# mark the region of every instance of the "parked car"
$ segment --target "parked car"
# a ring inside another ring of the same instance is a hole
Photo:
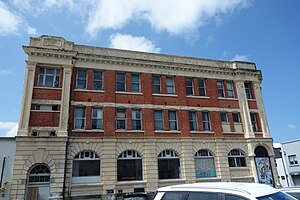
[[[129,194],[126,194],[123,196],[123,200],[152,200],[153,198],[152,199],[151,195],[144,193],[127,193]]]
[[[285,187],[287,188],[282,188],[281,191],[282,191],[289,194],[299,200],[300,200],[300,187]]]
[[[214,183],[202,183],[186,184],[170,186],[159,188],[155,197],[154,200],[295,200],[295,198],[286,193],[280,191],[280,190],[264,184],[253,183],[221,182],[216,182]]]

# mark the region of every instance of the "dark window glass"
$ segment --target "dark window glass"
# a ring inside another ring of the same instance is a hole
[[[221,122],[228,122],[228,117],[226,112],[222,112],[220,113],[221,117]]]
[[[85,127],[85,108],[83,107],[77,107],[76,109],[75,107],[74,122],[75,125],[74,126],[75,129],[84,129]]]
[[[257,132],[258,130],[257,121],[256,117],[256,113],[250,113],[251,120],[253,131],[253,132]]]
[[[174,94],[175,93],[174,90],[174,81],[173,77],[167,77],[166,81],[167,93],[168,94]]]
[[[166,158],[164,159],[159,159],[158,161],[159,175],[159,179],[175,179],[180,178],[180,165],[179,158],[172,158],[168,159]]]
[[[218,193],[214,193],[202,192],[190,192],[187,200],[218,200]]]
[[[79,89],[86,89],[87,78],[87,74],[86,70],[78,70],[77,73],[76,88]]]
[[[177,123],[177,116],[176,111],[170,111],[168,112],[169,122],[169,129],[172,130],[178,130]]]
[[[224,97],[225,95],[224,94],[224,90],[223,81],[219,80],[218,79],[217,83],[218,97]]]
[[[235,195],[229,194],[225,194],[225,200],[249,200],[247,198]]]
[[[190,96],[188,95],[194,95],[193,90],[193,79],[191,78],[186,78],[186,95]]]
[[[234,98],[234,86],[232,81],[226,81],[227,89],[228,97],[230,98]]]
[[[81,152],[74,157],[73,163],[73,167],[72,176],[74,177],[93,176],[100,176],[100,159],[98,155],[94,152],[90,151],[84,151],[82,152]]]
[[[140,75],[136,74],[132,74],[131,77],[131,91],[134,92],[139,92],[140,90]]]
[[[232,113],[233,121],[235,123],[240,123],[239,113]]]
[[[230,151],[228,155],[228,160],[230,168],[231,167],[246,167],[246,159],[245,155],[242,151],[237,149],[234,149]]]
[[[163,130],[164,128],[162,111],[160,110],[155,110],[154,113],[155,126],[155,130]]]
[[[116,91],[125,91],[125,73],[120,73],[122,72],[118,73],[117,72],[116,83]]]
[[[204,130],[207,131],[211,131],[210,123],[209,112],[202,112],[202,117]]]
[[[192,131],[198,130],[198,126],[197,121],[196,112],[194,112],[190,111],[189,114],[190,129]]]
[[[204,79],[198,79],[198,84],[199,92],[199,96],[206,96],[205,81]]]
[[[93,108],[92,113],[92,129],[102,129],[102,109],[98,108]]]
[[[185,198],[187,194],[187,192],[179,191],[181,192],[166,192],[163,197],[162,200],[185,200]]]
[[[117,109],[116,118],[116,128],[119,129],[126,129],[126,113],[125,109]]]
[[[155,93],[161,93],[161,85],[160,76],[158,75],[153,75],[152,78],[152,92]]]
[[[129,181],[142,180],[142,159],[141,157],[136,151],[132,150],[128,150],[123,152],[118,156],[117,165],[117,180],[120,181]]]
[[[132,129],[135,130],[141,130],[141,125],[142,121],[141,112],[140,110],[132,110]]]
[[[243,85],[245,86],[245,90],[247,99],[252,99],[251,90],[251,83],[249,82],[247,82]]]
[[[103,77],[102,72],[98,71],[94,71],[93,84],[93,89],[96,90],[102,90],[103,88],[103,79],[102,81]]]
[[[38,86],[45,87],[59,87],[60,71],[60,69],[54,68],[41,68],[39,69],[38,82]]]

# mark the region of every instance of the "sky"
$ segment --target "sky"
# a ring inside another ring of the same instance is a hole
[[[29,37],[38,37],[42,35],[52,35],[62,37],[77,44],[133,50],[166,54],[231,61],[235,60],[255,62],[257,67],[263,73],[262,91],[266,112],[271,134],[275,142],[285,142],[300,138],[300,62],[300,0],[150,0],[38,0],[0,0],[0,127],[0,136],[15,136],[19,118],[27,55],[23,52],[22,45],[29,45]]]

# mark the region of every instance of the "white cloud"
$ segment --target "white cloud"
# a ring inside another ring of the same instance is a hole
[[[166,0],[162,1],[144,0],[128,0],[124,1],[120,0],[100,0],[89,13],[88,23],[86,30],[91,36],[95,36],[101,29],[119,29],[123,27],[132,20],[147,20],[153,28],[158,31],[164,31],[176,35],[187,34],[191,32],[195,32],[199,27],[204,25],[215,19],[219,25],[220,20],[216,20],[226,14],[231,13],[237,9],[248,6],[251,0],[221,0],[223,1],[215,0],[188,0],[184,1],[180,0]]]
[[[292,130],[296,129],[296,125],[294,124],[288,124],[287,128],[291,130]]]
[[[18,123],[16,122],[1,122],[0,120],[0,130],[5,132],[5,135],[3,136],[8,137],[12,137],[16,136],[18,127]]]
[[[233,61],[249,61],[249,55],[237,55],[239,54],[235,55],[236,56],[232,59],[230,60]]]
[[[152,52],[156,53],[160,52],[160,48],[155,47],[155,45],[149,40],[144,37],[135,37],[131,35],[130,35],[115,34],[110,36],[110,47],[115,48],[129,50],[141,51],[148,52]]]
[[[28,26],[26,30],[27,34],[32,35],[37,35],[38,31],[37,33],[37,29],[30,26]]]
[[[14,71],[10,70],[2,69],[0,71],[0,75],[3,75],[4,76],[12,73]]]
[[[17,34],[21,25],[22,20],[21,19],[18,15],[12,12],[4,2],[0,1],[0,35],[4,36],[6,35],[13,34]]]

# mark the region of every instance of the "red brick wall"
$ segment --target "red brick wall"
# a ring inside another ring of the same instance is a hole
[[[45,112],[39,111],[37,112],[32,112],[30,113],[30,117],[29,126],[33,126],[48,127],[59,127],[60,112]]]

